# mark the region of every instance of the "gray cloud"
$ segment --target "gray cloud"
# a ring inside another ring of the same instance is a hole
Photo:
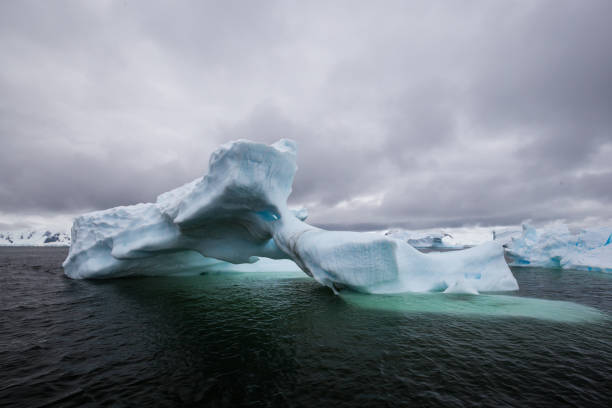
[[[612,219],[612,115],[612,50],[609,45],[612,2],[595,0],[584,3],[565,1],[507,2],[320,2],[169,2],[159,1],[51,2],[8,1],[0,3],[0,186],[1,222],[18,225],[27,214],[69,214],[144,201],[205,173],[209,155],[220,142],[243,138],[270,143],[284,136],[297,140],[299,147],[298,169],[291,203],[308,205],[314,223],[337,228],[375,229],[393,226],[416,227],[517,223],[526,218],[543,221],[555,218],[574,219]]]

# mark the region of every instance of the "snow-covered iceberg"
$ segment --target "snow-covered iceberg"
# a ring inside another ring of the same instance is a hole
[[[254,264],[261,257],[272,260],[290,259],[306,274],[335,291],[342,286],[369,293],[393,293],[411,291],[438,291],[470,293],[515,290],[519,287],[504,260],[502,245],[492,242],[468,250],[449,253],[423,254],[401,240],[369,233],[327,231],[304,223],[305,212],[289,210],[287,203],[296,170],[296,147],[294,142],[283,139],[270,146],[243,140],[221,146],[210,158],[208,175],[159,196],[155,203],[139,204],[90,213],[76,218],[72,228],[72,247],[63,265],[67,276],[75,278],[102,278],[135,275],[159,275],[199,273],[209,270],[231,270],[234,264]]]
[[[468,246],[468,245],[456,242],[452,235],[443,231],[431,231],[427,230],[421,231],[414,231],[398,229],[393,229],[385,232],[385,236],[391,237],[397,239],[403,240],[415,248],[426,249],[462,249]]]
[[[33,230],[28,230],[14,231],[0,232],[0,246],[70,246],[70,235],[64,231],[59,232],[46,229],[37,229]]]
[[[476,226],[472,227],[458,227],[439,229],[429,229],[415,230],[393,229],[385,232],[386,236],[402,240],[416,248],[423,249],[461,249],[470,247],[480,245],[486,242],[495,241],[502,245],[506,245],[511,241],[512,237],[517,237],[521,235],[521,230],[519,226],[509,226],[487,227]]]
[[[537,229],[527,224],[523,224],[522,236],[513,238],[511,244],[507,247],[507,252],[512,261],[511,266],[518,266],[556,268],[607,272],[612,273],[612,227],[605,227],[587,228],[573,234],[565,224],[555,224]]]

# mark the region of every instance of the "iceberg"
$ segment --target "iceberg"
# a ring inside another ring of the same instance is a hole
[[[524,223],[521,236],[513,238],[506,251],[512,261],[511,266],[518,266],[555,268],[605,272],[612,273],[612,227],[599,227],[582,229],[577,233],[570,232],[568,226],[563,224],[555,224],[537,229],[530,225]]]
[[[402,240],[416,248],[425,249],[462,249],[468,246],[455,241],[452,235],[443,231],[412,231],[397,229],[386,231],[385,235],[394,238]]]
[[[329,231],[307,224],[305,209],[291,210],[287,204],[296,170],[296,143],[283,139],[271,145],[242,140],[223,145],[211,155],[208,174],[178,188],[160,195],[155,202],[113,208],[82,215],[74,220],[72,231],[72,243],[68,256],[63,265],[66,275],[72,278],[106,278],[136,275],[176,275],[200,273],[208,271],[257,270],[257,264],[264,257],[264,268],[273,268],[282,261],[282,268],[292,268],[294,264],[305,273],[335,292],[344,287],[367,293],[388,293],[441,291],[467,293],[517,290],[518,285],[504,259],[503,248],[499,243],[491,242],[463,251],[423,254],[402,240],[376,234],[345,231]]]
[[[29,230],[11,231],[4,232],[0,232],[0,246],[70,246],[70,235],[65,231],[54,231],[47,229],[33,229]]]
[[[475,227],[459,227],[439,229],[410,230],[394,229],[385,232],[386,236],[396,238],[404,241],[416,248],[423,249],[462,249],[483,244],[493,240],[504,246],[511,242],[512,237],[517,237],[521,235],[521,229],[517,226],[509,226],[487,227],[473,226]]]
[[[502,246],[506,247],[510,245],[513,238],[517,238],[521,236],[523,230],[518,226],[514,226],[510,227],[502,227],[496,228],[492,230],[493,240],[500,243]]]

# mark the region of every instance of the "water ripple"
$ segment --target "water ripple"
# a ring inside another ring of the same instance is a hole
[[[529,270],[513,270],[521,287],[518,294],[473,296],[436,294],[389,296],[368,296],[344,292],[339,297],[300,274],[214,274],[185,278],[128,279],[96,282],[64,279],[60,265],[67,252],[62,248],[4,248],[0,250],[0,399],[3,405],[19,407],[86,406],[311,406],[608,406],[612,374],[612,336],[609,317],[612,310],[612,278],[598,274]]]

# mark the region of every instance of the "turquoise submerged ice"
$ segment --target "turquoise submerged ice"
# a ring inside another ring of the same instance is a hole
[[[223,145],[211,155],[208,175],[159,196],[156,202],[115,208],[82,215],[75,220],[72,229],[72,247],[63,265],[67,276],[74,278],[107,278],[134,275],[176,275],[201,273],[207,271],[291,270],[297,267],[320,283],[331,288],[346,287],[365,293],[389,293],[443,291],[451,293],[478,293],[482,291],[506,291],[519,289],[517,283],[505,262],[501,244],[490,242],[464,251],[424,254],[401,240],[370,233],[327,231],[305,223],[306,212],[290,210],[287,205],[296,169],[296,144],[283,139],[270,146],[243,140]]]
[[[584,229],[577,233],[571,233],[565,224],[557,224],[537,229],[524,223],[522,235],[513,239],[508,248],[508,253],[511,257],[513,266],[556,268],[604,272],[612,273],[612,227],[600,227]]]

